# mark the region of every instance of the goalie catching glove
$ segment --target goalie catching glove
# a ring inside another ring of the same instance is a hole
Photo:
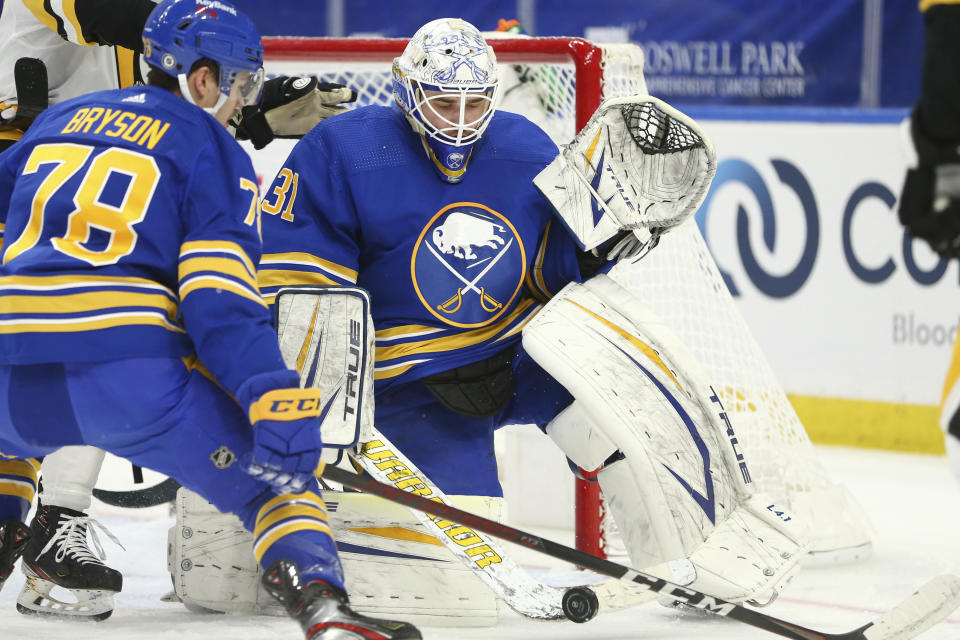
[[[314,76],[281,76],[264,82],[262,98],[260,104],[244,107],[233,123],[237,130],[237,138],[241,140],[249,139],[258,151],[275,138],[301,138],[322,120],[347,110],[341,104],[357,101],[357,93],[340,84],[321,82]]]
[[[716,152],[712,143],[696,122],[661,100],[644,94],[608,100],[601,105],[584,128],[534,180],[536,186],[552,204],[583,250],[608,260],[632,258],[654,245],[659,235],[681,223],[695,212],[705,197],[716,171]]]
[[[907,228],[912,236],[925,240],[935,252],[945,258],[960,258],[960,141],[949,143],[935,140],[926,133],[920,113],[915,111],[909,121],[909,137],[916,154],[916,160],[907,172],[898,210],[901,223]]]
[[[320,459],[322,446],[320,422],[326,410],[321,400],[321,390],[316,388],[301,389],[296,386],[299,382],[298,375],[292,371],[261,373],[242,385],[236,396],[242,407],[247,408],[250,421],[253,426],[253,450],[242,462],[247,472],[270,485],[278,493],[302,492],[311,479]]]

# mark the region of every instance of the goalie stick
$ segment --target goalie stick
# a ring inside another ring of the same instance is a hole
[[[667,581],[651,574],[621,565],[481,517],[440,502],[416,495],[417,488],[408,491],[378,482],[369,476],[359,475],[321,463],[316,475],[355,489],[360,490],[441,518],[447,519],[511,542],[533,549],[550,556],[577,564],[600,574],[638,585],[651,592],[666,595],[689,606],[733,619],[787,638],[798,640],[910,640],[941,621],[960,605],[960,577],[950,574],[941,575],[929,581],[911,596],[877,619],[849,632],[836,634],[813,630]]]
[[[649,591],[614,580],[605,580],[586,586],[567,588],[555,587],[539,582],[507,555],[496,541],[464,526],[430,516],[415,505],[407,504],[426,529],[432,532],[457,559],[473,570],[484,583],[512,609],[525,617],[541,620],[560,620],[565,617],[576,622],[585,622],[594,616],[601,601],[606,608],[618,609],[636,605],[653,598]],[[356,452],[351,454],[351,460],[356,468],[365,470],[378,486],[407,488],[438,503],[448,504],[449,500],[437,486],[380,433],[373,429],[373,439],[361,444]],[[327,479],[337,480],[328,474]]]

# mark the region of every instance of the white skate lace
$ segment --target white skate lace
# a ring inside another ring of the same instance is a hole
[[[60,562],[68,555],[75,559],[82,564],[103,564],[106,556],[96,531],[97,527],[122,549],[125,549],[116,537],[101,523],[95,519],[87,516],[75,516],[61,515],[61,521],[55,534],[39,553],[38,557],[50,550],[54,545],[58,545],[57,551],[54,557],[55,561]],[[91,552],[87,544],[87,533],[97,554]]]

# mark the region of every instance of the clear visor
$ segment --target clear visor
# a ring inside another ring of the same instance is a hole
[[[259,102],[264,80],[264,71],[262,66],[255,71],[228,69],[222,70],[220,88],[222,94],[239,96],[242,100],[242,106],[254,105]]]
[[[486,128],[495,110],[497,94],[497,84],[461,88],[420,84],[414,89],[415,101],[414,108],[427,129],[428,134],[446,143],[456,146],[470,144],[476,141]]]

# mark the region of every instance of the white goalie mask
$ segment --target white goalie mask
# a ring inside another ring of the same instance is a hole
[[[418,30],[393,65],[393,89],[395,99],[415,131],[424,137],[431,158],[442,179],[452,183],[459,182],[465,170],[473,144],[478,141],[493,117],[499,93],[499,81],[495,54],[474,26],[460,19],[447,18],[431,21]]]

